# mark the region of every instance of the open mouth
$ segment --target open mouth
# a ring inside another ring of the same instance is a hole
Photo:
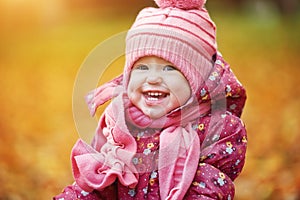
[[[168,93],[161,92],[157,91],[149,91],[144,93],[143,93],[145,97],[148,101],[157,101],[161,100],[169,95],[168,94]]]

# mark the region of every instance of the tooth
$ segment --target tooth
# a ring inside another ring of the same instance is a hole
[[[147,92],[148,96],[157,97],[161,96],[164,94],[160,92],[148,92],[148,94]]]
[[[157,101],[158,99],[159,98],[149,97],[148,100],[153,101]]]

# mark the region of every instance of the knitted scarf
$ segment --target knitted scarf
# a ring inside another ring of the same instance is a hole
[[[197,133],[192,127],[191,122],[208,112],[210,108],[207,104],[200,107],[194,101],[180,109],[178,109],[159,119],[153,120],[141,112],[138,108],[131,104],[126,94],[122,93],[115,98],[107,108],[99,123],[102,128],[102,133],[106,140],[99,153],[94,149],[80,140],[73,149],[72,157],[73,171],[76,181],[81,188],[87,191],[103,189],[113,183],[117,177],[124,186],[134,187],[138,181],[138,172],[133,165],[132,160],[136,153],[136,142],[127,127],[126,122],[133,124],[141,128],[150,128],[161,129],[158,167],[160,183],[160,195],[162,199],[182,199],[191,184],[196,171],[200,155],[200,141]]]

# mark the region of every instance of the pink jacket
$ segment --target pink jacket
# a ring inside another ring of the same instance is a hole
[[[221,56],[218,54],[214,69],[205,84],[196,95],[196,104],[191,103],[169,114],[160,120],[152,121],[142,114],[138,109],[131,105],[125,93],[116,93],[116,88],[121,88],[122,76],[93,91],[93,98],[88,99],[92,115],[95,113],[95,109],[113,97],[115,97],[101,118],[93,141],[91,146],[80,140],[76,143],[72,151],[72,164],[74,177],[76,182],[71,186],[66,187],[63,193],[53,198],[56,199],[166,199],[234,199],[234,180],[240,173],[244,165],[247,142],[245,128],[240,118],[246,98],[245,91]]]

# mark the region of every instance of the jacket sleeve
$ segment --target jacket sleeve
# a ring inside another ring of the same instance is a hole
[[[87,192],[83,190],[75,183],[72,185],[68,185],[70,186],[65,187],[62,193],[54,197],[53,196],[53,200],[73,200],[77,199],[84,200],[106,200],[117,199],[116,192],[116,187],[113,185],[110,186],[106,188],[102,191],[101,192],[95,191],[91,192]]]
[[[195,127],[198,131],[201,142],[201,155],[197,171],[194,179],[184,199],[233,199],[235,191],[235,188],[233,182],[240,173],[244,165],[246,149],[247,145],[246,132],[243,122],[237,116],[227,113],[218,117],[207,116],[201,119]]]

